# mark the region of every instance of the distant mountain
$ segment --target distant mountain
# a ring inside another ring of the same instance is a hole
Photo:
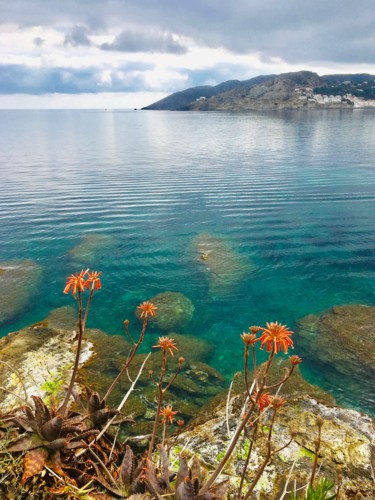
[[[190,88],[173,94],[142,109],[147,110],[159,110],[236,111],[259,109],[278,109],[315,108],[375,106],[375,76],[367,74],[326,75],[322,76],[312,72],[301,71],[292,73],[259,76],[246,81],[230,80],[215,86],[202,86]]]

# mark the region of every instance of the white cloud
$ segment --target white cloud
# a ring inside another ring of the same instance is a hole
[[[0,3],[0,91],[8,95],[13,92],[21,93],[50,94],[46,101],[51,103],[53,93],[129,92],[133,98],[136,93],[155,92],[167,94],[190,86],[219,83],[229,79],[243,80],[262,74],[278,73],[306,69],[322,74],[364,72],[375,73],[375,41],[373,31],[375,16],[372,0],[357,0],[355,10],[349,0],[318,1],[308,5],[298,0],[237,0],[231,4],[223,0],[190,0],[176,4],[175,0],[152,2],[148,0],[111,1],[93,0],[86,2],[66,0],[62,3],[42,0],[14,0]],[[102,98],[90,96],[98,103]]]

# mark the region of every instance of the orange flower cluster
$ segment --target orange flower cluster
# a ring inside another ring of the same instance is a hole
[[[152,347],[161,349],[165,352],[169,352],[172,358],[173,357],[174,357],[173,349],[178,351],[178,349],[174,342],[175,342],[173,338],[166,337],[162,336],[164,337],[159,337],[159,344],[152,346]]]
[[[179,412],[175,411],[172,410],[172,406],[165,406],[160,412],[160,416],[162,416],[162,424],[165,424],[166,422],[172,424],[173,422],[174,415],[178,413]]]
[[[79,273],[77,272],[71,275],[67,278],[66,285],[63,291],[67,295],[70,291],[74,297],[77,292],[81,293],[88,289],[92,291],[101,289],[101,283],[100,278],[101,272],[95,271],[89,271],[89,269],[84,270],[82,269]]]
[[[260,396],[257,403],[258,403],[259,409],[261,413],[263,412],[265,408],[269,406],[271,404],[272,396],[267,392],[265,392],[260,395]]]
[[[150,302],[146,301],[145,301],[136,308],[140,311],[140,318],[147,318],[149,314],[151,317],[155,316],[155,311],[157,308],[155,305]]]
[[[262,350],[266,346],[267,353],[274,349],[275,355],[283,349],[286,355],[289,347],[294,348],[293,342],[290,337],[293,333],[286,326],[276,322],[272,322],[267,324],[266,322],[267,328],[263,328],[259,326],[253,326],[249,327],[249,332],[241,334],[241,338],[246,346],[255,345],[255,342],[260,341]],[[290,359],[293,365],[297,365],[303,361],[297,356],[292,356]],[[262,333],[258,339],[256,335],[260,330]]]
[[[277,322],[272,322],[267,324],[266,322],[267,328],[262,328],[263,333],[259,339],[261,343],[261,350],[266,346],[266,351],[270,352],[273,348],[276,355],[282,348],[287,355],[289,347],[293,348],[293,342],[290,336],[294,333],[288,329],[286,325],[282,325]]]

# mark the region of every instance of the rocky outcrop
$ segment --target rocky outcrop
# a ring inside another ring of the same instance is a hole
[[[322,444],[319,455],[320,476],[336,481],[338,466],[342,475],[342,489],[341,500],[352,498],[359,494],[370,500],[375,494],[374,477],[374,422],[369,416],[335,406],[332,397],[320,389],[307,383],[296,368],[295,374],[282,386],[282,395],[288,401],[279,411],[272,440],[275,448],[281,447],[289,440],[291,428],[295,434],[292,444],[274,456],[265,469],[254,498],[268,499],[281,497],[289,476],[289,490],[295,482],[299,487],[308,482],[314,458],[314,444],[317,434],[316,417],[323,417]],[[239,414],[244,402],[240,380],[236,379],[227,412],[223,376],[203,362],[208,346],[197,341],[192,354],[188,352],[191,339],[188,335],[172,334],[179,348],[174,358],[168,357],[166,381],[170,380],[177,367],[179,354],[187,358],[182,370],[165,396],[165,403],[173,405],[173,410],[178,411],[177,418],[193,421],[188,429],[174,441],[172,455],[183,451],[188,455],[198,454],[207,469],[213,469],[223,455],[239,419]],[[31,395],[38,395],[47,400],[52,396],[60,400],[69,379],[75,350],[76,311],[72,308],[64,307],[54,311],[43,321],[2,338],[0,342],[0,411],[6,411],[29,400]],[[122,335],[108,335],[96,329],[86,329],[78,382],[88,385],[103,395],[127,359],[130,346]],[[132,395],[123,409],[123,413],[135,419],[136,423],[123,429],[124,436],[149,433],[155,416],[157,392],[153,380],[158,378],[162,356],[160,350],[156,350],[149,360]],[[248,486],[265,455],[265,439],[271,415],[266,413],[262,420],[246,479]],[[248,438],[243,438],[224,471],[234,489],[238,483],[249,446]],[[115,407],[131,385],[125,376],[112,395],[109,403]],[[285,362],[275,360],[269,383],[275,383],[284,372]],[[130,379],[134,379],[146,354],[138,354],[128,372]],[[201,359],[189,359],[189,354],[196,356]]]
[[[353,398],[353,394],[357,395],[358,406],[363,408],[375,414],[375,410],[373,396],[375,388],[375,307],[363,305],[349,305],[345,306],[337,306],[319,315],[309,315],[301,319],[298,323],[298,334],[296,338],[296,345],[310,369],[315,372],[327,389],[334,392],[340,402],[348,403]]]
[[[322,392],[316,393],[315,387],[299,380],[297,389],[292,382],[282,389],[282,395],[286,397],[287,403],[279,411],[272,439],[273,450],[283,446],[289,441],[291,429],[296,433],[293,442],[279,453],[272,457],[255,489],[254,499],[270,499],[289,498],[289,496],[282,497],[284,490],[292,491],[295,485],[299,487],[306,485],[309,481],[315,456],[315,442],[317,435],[316,416],[323,418],[322,435],[322,442],[319,454],[319,477],[324,477],[337,484],[339,475],[342,474],[342,486],[340,499],[359,498],[373,499],[375,494],[375,485],[373,474],[375,465],[374,444],[375,428],[374,421],[368,416],[355,411],[337,407],[328,402],[328,395],[321,400]],[[179,446],[175,452],[182,448],[188,456],[198,455],[209,471],[213,470],[218,462],[222,458],[239,421],[239,413],[243,403],[243,396],[237,395],[230,400],[229,409],[228,431],[225,402],[212,404],[203,419],[201,415],[179,438]],[[230,489],[234,491],[238,486],[249,447],[249,440],[244,437],[239,442],[236,449],[224,470],[221,478],[229,478],[231,485]],[[270,417],[267,413],[261,423],[261,429],[258,434],[246,476],[244,491],[248,488],[265,456],[265,443]],[[298,392],[303,388],[305,393]]]
[[[76,341],[76,311],[70,307],[62,307],[51,312],[45,320],[8,335],[0,340],[0,411],[4,412],[30,401],[32,395],[41,396],[47,403],[51,397],[58,401],[62,401],[65,390],[70,380],[71,370],[75,357]],[[207,400],[221,392],[224,382],[222,375],[205,363],[209,347],[205,341],[190,336],[171,333],[178,347],[175,357],[168,360],[166,376],[167,382],[177,370],[178,358],[183,355],[186,359],[183,368],[166,395],[165,401],[177,410],[180,418],[187,420],[195,417]],[[97,329],[90,328],[85,331],[78,378],[79,383],[97,391],[103,396],[127,360],[131,347],[123,335],[109,335]],[[136,391],[124,409],[124,413],[137,420],[127,431],[131,434],[150,432],[157,405],[157,390],[149,373],[159,376],[161,364],[161,352],[152,348],[153,354],[149,359],[137,384]],[[125,375],[113,392],[108,402],[115,408],[120,402],[130,386],[129,378]],[[131,380],[135,378],[146,354],[137,354],[128,371]],[[133,325],[133,334],[135,338],[138,325]]]
[[[0,294],[1,298],[0,305],[0,325],[9,321],[15,316],[27,308],[33,295],[37,292],[37,288],[40,282],[42,271],[40,266],[31,260],[6,261],[0,262]]]
[[[59,398],[69,381],[70,369],[74,362],[75,353],[73,340],[76,334],[75,330],[74,309],[65,307],[58,310],[41,322],[8,335],[0,339],[0,392],[3,396],[0,400],[0,411],[7,411],[26,402],[30,403],[30,396],[35,395],[47,399],[52,395]],[[92,356],[93,343],[85,341],[81,358],[82,364]],[[60,326],[64,321],[64,328]]]

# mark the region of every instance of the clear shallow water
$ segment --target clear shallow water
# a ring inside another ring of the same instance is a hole
[[[134,307],[141,301],[168,290],[181,292],[192,300],[196,309],[193,321],[186,332],[208,339],[214,346],[214,355],[210,362],[229,377],[242,368],[242,342],[238,335],[252,324],[279,321],[294,329],[296,320],[309,313],[318,313],[335,305],[353,303],[375,304],[375,113],[363,110],[319,111],[245,114],[95,111],[0,111],[0,260],[32,259],[43,267],[43,281],[31,305],[0,330],[1,335],[40,320],[52,309],[73,301],[61,293],[67,275],[81,268],[82,263],[68,254],[88,234],[108,235],[110,243],[97,252],[93,268],[103,270],[103,289],[96,298],[88,324],[112,333],[121,333],[124,318],[133,318]],[[221,237],[253,268],[233,287],[224,287],[219,294],[210,293],[208,279],[193,245],[196,238],[203,233]],[[343,402],[358,405],[355,394],[339,395]],[[319,383],[319,377],[310,365],[304,369]],[[360,404],[371,412],[372,401],[366,400]],[[155,331],[150,337],[151,345],[157,336]]]

